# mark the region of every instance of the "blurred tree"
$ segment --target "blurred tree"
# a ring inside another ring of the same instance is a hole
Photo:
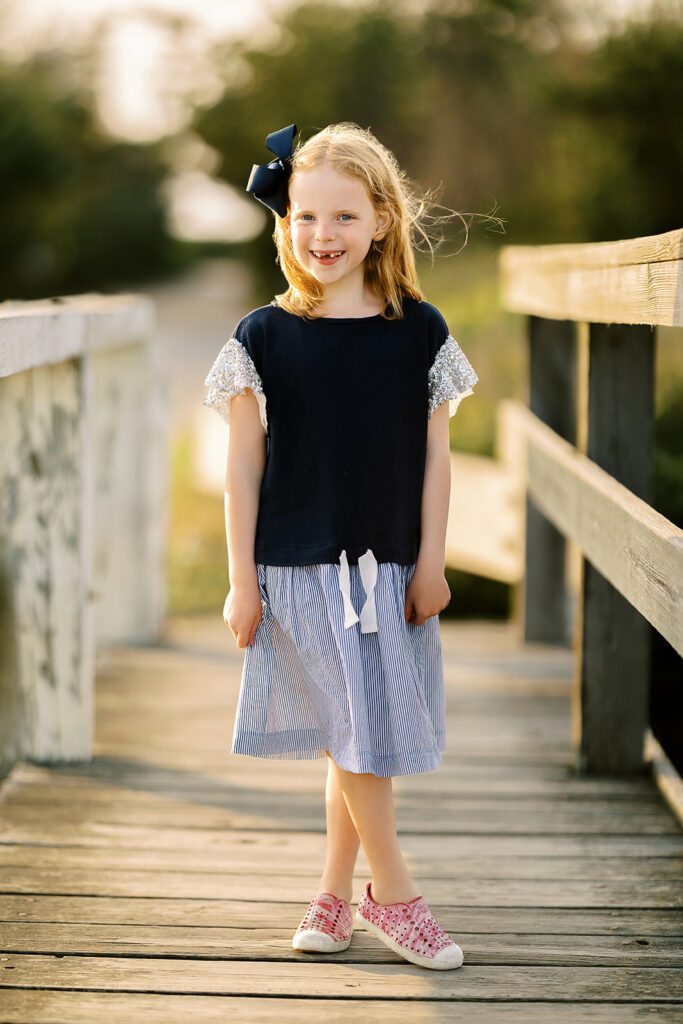
[[[423,116],[432,125],[428,143],[418,156],[421,177],[431,180],[437,176],[445,179],[447,202],[457,208],[484,212],[497,202],[507,223],[505,242],[513,242],[540,223],[537,200],[527,192],[531,167],[541,160],[551,112],[537,101],[539,88],[566,46],[564,16],[558,3],[529,0],[478,0],[453,11],[438,3],[425,14],[422,37],[422,73],[427,79],[428,104]]]
[[[682,161],[683,135],[676,129],[683,98],[683,22],[655,8],[652,21],[633,22],[592,47],[577,44],[567,23],[566,6],[555,0],[472,0],[455,8],[434,2],[419,13],[399,2],[354,6],[306,1],[281,15],[278,41],[267,48],[248,44],[216,49],[216,59],[225,79],[225,91],[218,103],[197,112],[195,128],[223,157],[220,175],[243,190],[252,163],[270,159],[262,139],[275,128],[296,120],[305,138],[329,122],[348,119],[370,128],[394,151],[407,172],[423,186],[444,182],[443,202],[453,208],[484,214],[494,209],[507,220],[506,242],[585,240],[655,233],[681,224],[683,199],[678,183]],[[283,285],[274,261],[270,226],[253,245],[256,270],[263,270],[262,286],[269,292]]]
[[[333,121],[349,120],[370,128],[396,155],[400,163],[424,188],[443,182],[442,202],[457,209],[491,212],[499,197],[505,196],[504,216],[515,215],[515,195],[527,178],[530,154],[543,135],[542,113],[534,111],[532,98],[538,64],[548,64],[547,51],[562,40],[562,20],[555,0],[473,0],[459,13],[442,13],[440,4],[416,16],[399,3],[380,0],[370,6],[309,2],[287,9],[278,24],[279,41],[268,48],[246,44],[217,47],[214,58],[224,77],[225,91],[218,102],[197,112],[193,128],[223,156],[219,175],[244,190],[252,162],[262,163],[271,158],[264,145],[265,134],[295,120],[304,138]],[[284,282],[274,262],[271,223],[253,246],[254,264],[264,293],[279,290]],[[450,232],[460,234],[463,227],[456,222]],[[524,217],[524,206],[520,205],[516,220]]]
[[[159,186],[167,172],[159,147],[134,145],[110,140],[98,129],[91,92],[68,81],[66,54],[42,53],[18,68],[0,67],[0,217],[4,228],[0,236],[0,298],[31,298],[90,290],[113,290],[167,272],[180,262],[180,250],[169,237]]]
[[[566,26],[563,0],[469,0],[456,5],[428,2],[419,10],[406,0],[379,0],[367,5],[306,0],[281,14],[271,43],[217,43],[210,58],[225,86],[220,100],[196,108],[192,128],[221,155],[220,176],[243,192],[252,164],[271,159],[263,141],[268,132],[296,120],[304,139],[331,121],[350,120],[373,130],[422,188],[444,185],[440,199],[447,206],[484,215],[494,210],[506,220],[506,235],[495,234],[494,242],[554,241],[636,236],[681,225],[683,200],[679,185],[683,140],[677,122],[683,99],[683,22],[660,15],[613,34],[592,49],[577,45]],[[271,240],[272,217],[259,239],[238,245],[186,244],[169,237],[159,186],[169,172],[173,149],[167,138],[148,146],[111,140],[100,126],[91,87],[95,66],[77,75],[74,64],[96,59],[95,37],[84,54],[49,51],[16,68],[0,67],[0,296],[26,297],[94,289],[114,289],[166,275],[204,254],[228,251],[251,262],[264,296],[284,287]],[[444,253],[455,252],[464,238],[462,224],[446,227]],[[490,241],[496,229],[474,221],[471,242]]]
[[[551,153],[542,171],[533,175],[546,207],[556,198],[569,213],[577,239],[602,240],[643,236],[667,231],[683,226],[683,191],[680,184],[683,165],[683,133],[680,126],[683,107],[683,20],[659,8],[651,21],[633,23],[606,38],[595,50],[579,56],[548,83],[547,102],[555,117]]]
[[[425,119],[420,60],[411,26],[383,2],[373,8],[307,2],[286,11],[279,25],[279,44],[269,49],[241,44],[217,47],[214,58],[225,76],[225,92],[217,103],[198,112],[192,128],[223,156],[218,174],[239,189],[245,188],[252,163],[263,163],[273,158],[263,144],[267,133],[295,121],[303,139],[335,120],[350,120],[372,128],[403,162],[410,164],[410,155],[423,143],[431,127]],[[261,274],[264,291],[281,290],[284,280],[274,263],[271,216],[267,228],[253,246],[255,270]]]

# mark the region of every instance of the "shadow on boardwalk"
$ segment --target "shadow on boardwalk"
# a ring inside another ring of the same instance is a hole
[[[219,618],[170,622],[165,647],[111,647],[101,654],[98,678],[96,758],[91,765],[55,768],[20,763],[2,786],[0,1016],[2,1022],[177,1022],[191,1021],[288,1022],[368,1020],[526,1024],[584,1022],[681,1021],[683,997],[681,892],[683,833],[648,777],[632,780],[577,777],[572,768],[570,709],[571,652],[519,643],[509,624],[442,622],[447,688],[447,749],[439,771],[394,780],[401,843],[418,886],[466,954],[462,969],[435,973],[406,963],[358,927],[349,949],[332,957],[293,951],[289,942],[318,881],[325,849],[324,760],[277,761],[228,754],[243,655]],[[369,873],[361,852],[355,880],[356,900]]]

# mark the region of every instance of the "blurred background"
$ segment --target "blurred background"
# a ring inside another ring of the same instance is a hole
[[[169,613],[191,614],[221,609],[228,584],[222,498],[226,447],[225,425],[202,404],[204,376],[239,318],[287,286],[275,262],[272,215],[243,191],[252,165],[268,161],[265,134],[295,121],[304,139],[328,123],[347,119],[369,128],[395,153],[411,178],[422,188],[441,186],[440,200],[467,215],[447,229],[434,261],[421,255],[418,269],[427,298],[441,309],[481,378],[474,400],[464,402],[451,422],[451,445],[465,452],[492,454],[495,404],[504,396],[526,399],[526,347],[523,318],[500,310],[497,298],[497,255],[502,244],[607,240],[654,234],[682,226],[683,9],[680,3],[639,0],[392,0],[388,2],[182,0],[3,0],[0,14],[0,299],[28,299],[88,292],[145,291],[156,300],[159,344],[171,378],[167,414],[172,487],[168,557]],[[680,330],[659,333],[657,376],[657,472],[655,508],[683,527],[683,414]],[[510,587],[497,581],[449,569],[454,600],[442,616],[508,617]],[[502,228],[484,217],[492,213],[504,221]]]

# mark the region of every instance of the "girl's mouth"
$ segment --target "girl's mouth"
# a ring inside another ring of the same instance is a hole
[[[316,260],[316,261],[323,265],[331,265],[337,262],[344,254],[346,250],[322,251],[309,250]]]

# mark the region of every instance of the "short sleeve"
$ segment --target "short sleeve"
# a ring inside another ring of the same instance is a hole
[[[429,396],[428,417],[430,418],[436,408],[445,401],[449,400],[449,418],[454,415],[461,400],[468,395],[472,395],[474,386],[478,381],[478,377],[471,364],[456,339],[449,333],[438,349],[428,373]]]
[[[426,319],[429,350],[428,393],[428,419],[444,401],[449,401],[449,418],[454,415],[462,398],[472,394],[474,386],[478,380],[477,375],[459,344],[450,332],[447,322],[439,310],[430,303],[423,301],[422,305]]]
[[[230,421],[230,401],[235,395],[245,393],[245,388],[251,388],[258,402],[260,419],[266,433],[268,428],[266,406],[266,397],[261,377],[258,371],[252,353],[256,355],[256,350],[243,319],[220,350],[204,382],[208,390],[202,403],[207,407],[214,408],[229,425]]]

